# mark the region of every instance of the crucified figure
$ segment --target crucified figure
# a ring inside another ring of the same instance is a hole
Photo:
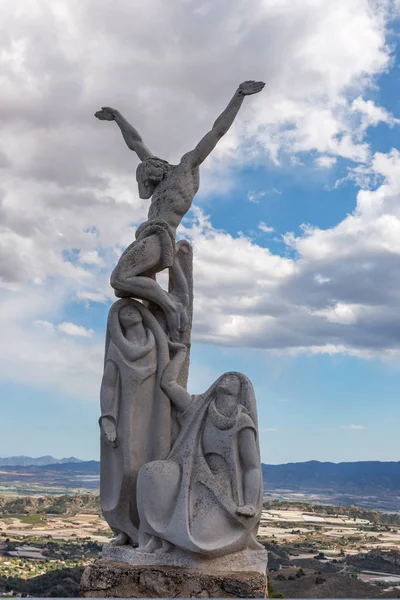
[[[187,319],[185,308],[180,300],[162,289],[155,280],[155,275],[166,268],[170,268],[174,264],[176,231],[183,217],[190,209],[193,199],[199,188],[199,167],[230,128],[243,102],[245,96],[260,92],[265,87],[263,82],[247,81],[240,84],[228,105],[215,122],[212,128],[191,152],[185,153],[178,165],[173,165],[153,155],[146,146],[137,130],[125,120],[119,111],[106,106],[94,114],[99,120],[116,121],[128,147],[136,153],[141,161],[136,172],[140,198],[151,200],[147,221],[137,229],[135,241],[125,250],[111,276],[111,284],[117,297],[133,297],[157,304],[165,314],[171,340],[177,341]]]

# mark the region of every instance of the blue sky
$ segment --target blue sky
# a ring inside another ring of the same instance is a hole
[[[124,145],[114,124],[97,122],[91,115],[104,104],[114,104],[136,125],[153,151],[173,161],[192,148],[209,128],[242,79],[261,78],[268,84],[259,96],[247,99],[236,123],[204,165],[200,191],[179,232],[193,243],[195,260],[195,310],[189,391],[200,394],[224,371],[240,370],[251,378],[257,394],[262,462],[399,460],[398,442],[400,367],[400,191],[398,3],[338,0],[249,0],[249,13],[243,14],[239,0],[224,2],[224,12],[209,2],[176,2],[174,6],[151,0],[134,15],[127,2],[116,1],[112,12],[106,2],[62,1],[46,8],[26,1],[26,11],[18,20],[10,5],[5,5],[3,45],[0,159],[0,302],[3,339],[0,343],[1,456],[50,454],[97,460],[99,403],[105,324],[113,296],[108,284],[109,272],[147,213],[147,204],[138,198],[135,180],[136,158]],[[156,45],[165,29],[175,34]]]

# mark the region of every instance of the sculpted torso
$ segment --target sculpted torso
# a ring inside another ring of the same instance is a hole
[[[148,164],[140,171],[140,164],[137,177],[140,197],[149,199],[153,196],[149,213],[149,219],[165,219],[173,229],[177,228],[182,218],[189,209],[199,186],[199,167],[230,128],[243,102],[245,96],[256,94],[262,90],[265,84],[263,82],[245,81],[238,88],[228,105],[215,122],[212,128],[200,141],[195,148],[183,156],[179,165],[171,166],[167,162],[157,158],[146,146],[137,130],[123,117],[119,111],[110,107],[104,107],[94,115],[100,120],[115,121],[119,127],[128,147],[137,154],[143,165]]]
[[[193,199],[199,188],[199,167],[191,168],[189,164],[183,159],[180,164],[172,167],[158,186],[153,193],[148,214],[148,220],[161,219],[167,221],[174,233],[179,225],[183,217],[190,209]]]

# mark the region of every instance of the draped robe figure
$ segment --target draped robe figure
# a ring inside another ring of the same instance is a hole
[[[204,395],[190,396],[171,379],[171,373],[174,369],[172,360],[164,375],[162,385],[170,395],[171,400],[181,410],[178,414],[181,430],[167,460],[151,462],[140,469],[137,487],[140,522],[139,539],[139,552],[170,552],[174,547],[210,558],[248,549],[259,550],[264,548],[255,540],[261,514],[263,493],[258,437],[256,405],[253,388],[248,378],[239,373],[228,373],[219,378]],[[230,405],[229,411],[220,412],[224,405]]]
[[[100,494],[103,515],[117,537],[114,543],[121,544],[130,542],[137,543],[139,522],[136,498],[136,482],[140,467],[148,462],[168,457],[171,447],[171,410],[170,401],[160,386],[160,377],[169,359],[167,340],[161,326],[147,308],[133,299],[124,299],[115,303],[110,309],[107,328],[104,374],[101,389],[101,461]]]

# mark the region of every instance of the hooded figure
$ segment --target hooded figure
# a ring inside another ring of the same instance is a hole
[[[181,429],[167,460],[153,462],[145,465],[139,473],[137,488],[140,521],[139,540],[139,551],[150,552],[168,552],[175,547],[207,557],[220,556],[249,548],[257,550],[264,548],[255,540],[261,514],[263,493],[258,437],[256,404],[252,385],[248,378],[239,373],[228,373],[220,377],[204,395],[190,396],[185,389],[176,384],[176,377],[185,352],[182,346],[164,372],[162,385],[177,408]]]
[[[124,299],[116,302],[110,309],[107,327],[104,373],[101,388],[101,455],[100,498],[101,508],[105,519],[117,537],[113,544],[137,543],[139,523],[136,499],[136,483],[139,470],[144,463],[167,458],[171,448],[171,411],[169,398],[160,386],[161,375],[169,359],[168,345],[165,334],[156,319],[144,305],[132,299]]]

